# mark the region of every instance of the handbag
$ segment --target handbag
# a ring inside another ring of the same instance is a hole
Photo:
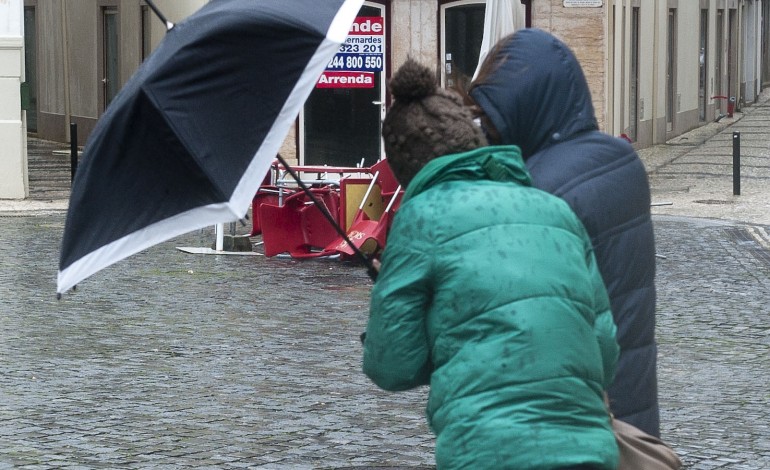
[[[648,434],[632,425],[616,419],[612,417],[612,428],[616,438],[620,456],[618,470],[678,470],[682,469],[682,463],[673,449],[660,439]]]

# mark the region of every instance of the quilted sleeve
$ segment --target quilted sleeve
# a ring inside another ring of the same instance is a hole
[[[616,338],[616,327],[612,314],[608,294],[599,270],[590,240],[586,237],[586,256],[594,290],[594,307],[596,314],[594,325],[594,331],[600,350],[603,364],[604,376],[603,386],[605,390],[610,386],[614,377],[620,350]]]
[[[370,313],[364,344],[363,371],[377,386],[390,391],[401,391],[429,383],[432,367],[430,359],[430,349],[426,331],[425,316],[430,304],[430,260],[426,250],[418,246],[419,240],[405,236],[399,236],[399,228],[395,223],[389,235],[388,245],[383,256],[381,269],[371,294]]]

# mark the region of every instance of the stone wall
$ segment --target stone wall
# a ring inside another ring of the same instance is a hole
[[[532,27],[539,28],[550,32],[561,39],[572,49],[582,66],[591,90],[593,103],[600,128],[604,128],[605,117],[606,71],[605,65],[606,61],[605,52],[607,48],[606,40],[605,11],[606,6],[589,8],[571,8],[563,6],[563,0],[534,0],[532,7]]]
[[[392,0],[392,21],[390,33],[390,55],[391,69],[390,74],[400,66],[410,56],[422,63],[435,65],[438,73],[438,41],[437,4],[435,0]]]

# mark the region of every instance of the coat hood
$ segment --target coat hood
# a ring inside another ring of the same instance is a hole
[[[512,145],[504,146],[483,147],[472,151],[440,157],[432,160],[421,169],[409,184],[402,199],[401,205],[418,194],[440,183],[458,180],[485,180],[506,181],[531,187],[531,179],[522,158],[518,147]]]
[[[504,39],[490,55],[495,61],[487,75],[482,74],[472,86],[469,94],[489,118],[500,135],[502,144],[514,144],[520,147],[525,159],[549,146],[585,131],[598,129],[588,85],[579,63],[569,48],[553,35],[538,29],[523,29]]]

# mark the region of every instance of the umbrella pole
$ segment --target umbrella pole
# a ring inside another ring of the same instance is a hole
[[[166,27],[167,31],[172,29],[174,27],[174,23],[168,21],[166,17],[164,16],[153,2],[152,0],[145,0],[148,5],[158,17],[162,21]]]
[[[224,224],[220,223],[215,226],[216,241],[215,242],[215,251],[223,251],[224,247]]]
[[[368,274],[373,281],[376,280],[378,272],[373,266],[372,259],[365,255],[349,238],[346,233],[329,212],[327,207],[319,201],[308,187],[288,164],[279,153],[276,158],[284,167],[305,193],[320,211],[335,230],[353,250],[357,257],[359,257],[366,267]]]

